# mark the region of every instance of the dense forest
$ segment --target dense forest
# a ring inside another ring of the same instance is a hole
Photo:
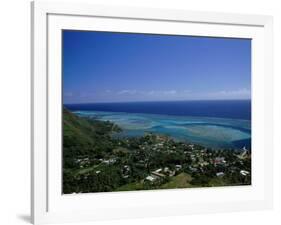
[[[251,184],[251,152],[245,149],[237,150],[222,150],[210,149],[195,144],[176,141],[166,136],[149,133],[140,137],[122,138],[112,137],[115,132],[122,132],[121,128],[109,121],[101,121],[91,118],[82,118],[77,116],[64,108],[63,111],[63,194],[78,193],[120,191],[156,189],[200,187],[239,185],[247,185]]]

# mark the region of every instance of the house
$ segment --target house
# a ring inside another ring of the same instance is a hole
[[[160,178],[164,178],[166,176],[163,174],[155,171],[151,173],[153,175]]]
[[[124,167],[123,168],[128,171],[130,170],[130,167],[128,165],[124,165]]]
[[[224,175],[224,173],[223,172],[220,172],[216,173],[216,176],[219,177],[223,177]]]
[[[116,159],[114,158],[106,160],[102,160],[103,163],[108,164],[114,164],[116,161]]]
[[[145,180],[152,182],[154,182],[157,178],[153,176],[150,176],[150,175],[146,177]]]
[[[226,163],[225,158],[223,157],[216,157],[214,160],[214,164],[222,164]]]
[[[160,168],[154,171],[157,173],[159,173],[163,170]]]
[[[246,176],[250,174],[250,172],[245,170],[241,170],[240,173],[241,175]]]
[[[170,177],[175,175],[175,171],[173,170],[171,170],[167,167],[164,168],[164,173],[169,175]]]
[[[182,165],[175,165],[175,167],[177,171],[181,169],[182,169]]]
[[[209,165],[209,163],[205,161],[203,161],[198,164],[202,167]]]

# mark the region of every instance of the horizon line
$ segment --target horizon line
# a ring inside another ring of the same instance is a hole
[[[176,102],[193,101],[251,101],[251,99],[193,99],[189,100],[159,100],[141,101],[125,101],[107,102],[85,102],[67,103],[63,103],[63,105],[72,104],[104,104],[121,103],[145,103],[152,102],[150,103],[157,102]]]

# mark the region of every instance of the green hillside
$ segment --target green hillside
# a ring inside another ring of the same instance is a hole
[[[84,157],[88,157],[92,158],[100,156],[101,158],[105,154],[111,152],[113,145],[113,141],[110,136],[111,133],[120,131],[120,128],[110,122],[105,121],[101,121],[79,117],[70,112],[65,108],[63,110],[63,155],[65,168],[71,168],[75,167],[75,163],[73,160]]]
[[[108,121],[100,121],[92,119],[79,117],[64,108],[63,111],[63,173],[64,178],[63,183],[64,193],[70,193],[81,189],[81,183],[77,177],[77,175],[82,174],[83,171],[91,172],[92,168],[96,168],[92,165],[99,163],[97,159],[106,157],[112,153],[116,141],[110,137],[111,132],[120,132],[119,127]],[[103,182],[99,182],[101,187],[94,185],[92,181],[92,187],[97,191],[105,191],[105,185],[101,186]],[[85,186],[83,189],[87,190]]]

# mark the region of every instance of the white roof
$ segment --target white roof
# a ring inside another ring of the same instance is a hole
[[[155,179],[155,178],[151,176],[147,176],[145,179],[150,181],[154,181]]]
[[[249,174],[250,174],[250,172],[243,170],[241,170],[240,173],[241,174],[245,176]]]
[[[223,176],[225,174],[222,172],[218,172],[217,174],[216,172],[216,176]]]

